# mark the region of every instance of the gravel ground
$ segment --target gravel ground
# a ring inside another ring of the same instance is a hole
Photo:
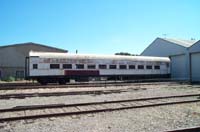
[[[96,90],[120,90],[121,88],[124,89],[128,89],[131,87],[129,86],[125,86],[119,87],[121,86],[109,87],[110,86],[104,87],[90,87],[74,88],[69,88],[71,87],[63,88],[46,88],[49,86],[43,87],[45,88],[31,89],[21,89],[15,90],[17,89],[11,90],[0,90],[0,95],[6,94],[23,93],[36,93],[34,92],[38,93],[51,92],[64,92],[81,91],[87,91],[91,90],[89,91]],[[142,83],[136,83],[131,86],[132,89],[147,88],[159,88],[174,87],[172,88],[181,87],[176,83],[162,83],[161,81],[160,85],[155,85],[155,83],[148,83],[150,84],[145,83],[141,84]],[[188,87],[193,87],[190,85],[183,85],[181,86]],[[32,87],[28,86],[26,86],[30,88]],[[196,86],[200,88],[200,86]],[[56,86],[59,87],[59,85]],[[23,87],[25,87],[24,85]]]
[[[200,125],[200,103],[192,103],[194,104],[179,105],[167,106],[163,106],[151,108],[145,108],[128,110],[113,112],[102,113],[85,115],[77,116],[72,116],[53,118],[42,119],[32,120],[21,121],[6,123],[0,123],[0,131],[3,132],[28,132],[26,131],[33,132],[123,132],[159,132],[167,130],[182,128],[196,126]]]
[[[125,90],[130,89],[130,86],[124,86],[122,87],[119,86],[115,87],[90,87],[86,88],[88,87],[80,88],[43,88],[33,89],[17,90],[0,90],[0,95],[9,94],[24,93],[45,93],[50,92],[48,93],[55,92],[68,92],[89,91],[107,90]],[[131,86],[131,89],[138,89],[142,87],[135,86]]]
[[[54,104],[58,104],[58,103],[62,104],[64,103],[68,104],[73,103],[82,103],[94,101],[105,101],[114,100],[127,99],[142,98],[147,97],[166,96],[184,94],[193,94],[200,93],[200,88],[193,87],[186,85],[174,85],[170,86],[166,85],[160,85],[162,86],[157,85],[153,86],[154,85],[146,86],[144,85],[137,88],[137,90],[135,86],[131,86],[119,87],[118,85],[117,89],[133,89],[128,92],[115,93],[109,94],[102,94],[98,95],[94,94],[88,95],[74,95],[60,96],[54,97],[56,96],[48,97],[35,97],[22,99],[18,99],[0,100],[0,109],[13,107],[17,106],[32,105]],[[115,89],[116,87],[111,87],[108,89]],[[88,88],[87,90],[92,89],[94,88]]]
[[[126,110],[114,112],[102,113],[85,115],[77,116],[69,116],[63,117],[42,119],[21,121],[6,123],[0,123],[0,132],[48,132],[102,132],[143,132],[156,132],[173,129],[180,128],[196,126],[200,125],[200,103],[192,103],[190,104],[175,105],[167,106],[163,106],[151,108],[146,108]],[[145,85],[135,86],[117,87],[119,89],[134,89],[128,92],[108,94],[94,95],[76,95],[53,97],[37,97],[21,99],[0,100],[0,109],[7,108],[16,106],[45,104],[74,103],[111,100],[128,99],[148,97],[163,96],[176,95],[181,94],[200,93],[199,85],[172,85]],[[116,87],[109,87],[109,89],[115,89]],[[88,90],[92,88],[88,88]]]

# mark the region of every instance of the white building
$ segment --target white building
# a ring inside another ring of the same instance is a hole
[[[198,67],[200,64],[200,41],[190,40],[170,39],[162,38],[158,38],[152,42],[141,54],[141,55],[146,56],[151,56],[170,57],[171,61],[171,75],[172,79],[181,80],[200,81],[200,72],[198,68]]]

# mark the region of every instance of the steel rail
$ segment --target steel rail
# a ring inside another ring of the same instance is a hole
[[[164,132],[200,132],[200,126],[195,126],[197,127],[184,128],[174,130],[166,131]]]
[[[134,84],[132,83],[120,83],[122,84],[116,83],[108,83],[110,84],[103,83],[99,84],[101,83],[95,83],[97,84],[92,83],[94,84],[75,84],[71,85],[73,84],[59,85],[48,85],[44,86],[40,85],[34,86],[29,85],[25,86],[17,86],[7,87],[3,87],[1,88],[0,86],[0,90],[15,90],[30,89],[45,89],[60,88],[75,88],[80,87],[78,88],[93,87],[100,87],[115,86],[128,86]]]
[[[69,83],[65,85],[59,85],[53,84],[45,85],[47,86],[36,84],[38,85],[28,85],[30,84],[24,85],[11,85],[6,86],[2,85],[2,87],[0,84],[0,90],[7,90],[24,89],[36,89],[43,88],[41,89],[54,88],[67,88],[71,87],[69,88],[83,87],[81,88],[88,87],[99,87],[116,86],[125,86],[134,85],[132,84],[137,85],[151,85],[149,84],[156,85],[160,85],[160,83],[169,83],[169,81],[165,82],[157,82],[145,83],[129,81],[110,82],[107,82],[103,81],[105,82],[101,82],[85,83],[71,83],[71,84]],[[172,83],[171,81],[170,83]]]
[[[75,112],[68,112],[56,113],[33,115],[26,116],[12,117],[0,118],[0,122],[11,121],[26,119],[32,119],[49,117],[69,115],[77,115],[95,113],[104,112],[117,111],[121,110],[130,109],[142,108],[160,106],[169,105],[180,104],[189,103],[200,102],[200,99],[193,99],[193,100],[175,101],[160,103],[156,103],[143,105],[135,106],[125,106],[117,108],[108,108],[92,110],[79,111]],[[58,108],[69,107],[88,106],[92,105],[107,104],[115,103],[130,102],[153,100],[160,99],[179,98],[179,97],[181,98],[185,96],[186,97],[191,97],[191,95],[179,95],[177,96],[172,96],[160,97],[148,98],[144,98],[128,100],[119,100],[115,101],[99,102],[86,103],[72,104],[67,104],[69,105],[63,104],[56,104],[45,106],[46,105],[32,106],[25,106],[8,109],[1,109],[0,112],[12,112],[29,110],[40,109]],[[195,96],[197,96],[196,94]]]
[[[127,89],[117,89],[115,90],[98,90],[82,91],[77,91],[61,92],[49,92],[35,93],[37,92],[31,93],[21,93],[5,94],[0,94],[0,99],[8,99],[12,98],[23,99],[29,97],[42,97],[57,96],[75,95],[86,95],[93,94],[97,95],[104,94],[119,93],[131,91]]]
[[[79,91],[63,92],[51,92],[35,93],[36,92],[32,93],[22,93],[6,94],[2,94],[0,95],[0,99],[8,99],[12,98],[23,99],[29,97],[42,97],[57,96],[75,95],[82,95],[97,94],[105,94],[116,93],[127,92],[130,90],[126,89],[117,89],[119,90],[115,89],[117,90],[95,90],[83,91]]]
[[[92,105],[106,104],[115,103],[120,103],[127,102],[144,101],[150,100],[165,99],[176,98],[193,97],[200,96],[200,94],[186,94],[184,95],[180,95],[166,96],[162,96],[146,98],[129,99],[127,100],[117,100],[111,101],[95,102],[83,103],[67,104],[58,104],[42,105],[38,105],[24,106],[20,106],[7,109],[0,109],[0,112],[17,111],[31,110],[36,109],[43,109],[50,108],[67,107],[81,106]]]

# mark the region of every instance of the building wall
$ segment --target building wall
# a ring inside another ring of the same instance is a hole
[[[9,77],[15,77],[19,79],[25,78],[24,77],[24,68],[23,67],[19,68],[21,67],[1,67],[1,79],[5,79]]]
[[[200,67],[199,69],[200,65],[200,41],[198,41],[198,42],[194,44],[194,45],[190,47],[189,52],[191,61],[190,59],[190,69],[191,73],[190,71],[190,77],[192,78],[190,78],[192,82],[200,82]]]
[[[200,41],[197,42],[189,48],[189,52],[191,53],[200,52]]]
[[[0,81],[2,78],[2,68],[0,66]]]
[[[152,56],[167,57],[172,55],[181,54],[185,53],[186,50],[187,49],[182,46],[175,44],[172,43],[159,38],[158,38],[150,44],[149,47],[148,47],[140,54],[143,56]]]
[[[0,67],[21,67],[25,66],[22,64],[24,64],[25,56],[19,52],[13,47],[8,47],[10,48],[6,48],[0,49]]]
[[[0,48],[0,70],[1,74],[0,78],[3,79],[7,78],[10,76],[15,77],[19,77],[23,74],[24,76],[25,63],[25,59],[28,55],[30,50],[34,51],[38,51],[53,52],[67,52],[67,51],[55,49],[50,47],[43,46],[37,45],[31,43],[26,45],[8,46]]]
[[[195,53],[191,54],[191,81],[196,82],[196,81],[200,81],[200,67],[199,69],[200,65],[200,53]]]
[[[172,79],[181,80],[188,80],[189,78],[188,68],[186,67],[188,67],[187,64],[187,55],[185,54],[180,54],[182,55],[178,55],[170,56],[171,62],[171,75]]]

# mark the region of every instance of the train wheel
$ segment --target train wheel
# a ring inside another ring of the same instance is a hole
[[[47,81],[44,79],[38,79],[37,81],[42,85],[47,85]]]
[[[57,81],[59,82],[58,83],[61,85],[65,85],[67,81],[65,79],[61,79]]]

